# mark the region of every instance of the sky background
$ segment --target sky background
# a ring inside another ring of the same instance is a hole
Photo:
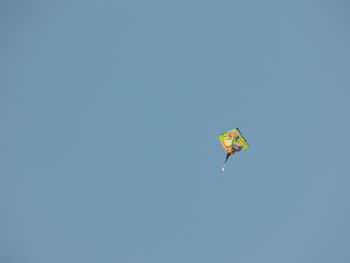
[[[98,1],[83,0],[63,1],[38,1],[2,0],[0,8],[0,262],[9,263],[197,263],[282,263],[348,263],[350,259],[350,170],[349,166],[350,130],[350,31],[349,2],[340,0],[246,1],[211,0],[143,1],[138,0]],[[216,135],[238,126],[252,147],[230,158],[222,181],[219,172],[225,156]]]

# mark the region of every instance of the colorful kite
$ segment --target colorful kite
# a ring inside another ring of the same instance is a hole
[[[227,161],[230,156],[242,150],[246,149],[250,146],[249,145],[242,135],[238,128],[225,132],[218,136],[218,138],[222,146],[226,152],[226,158],[223,166],[221,170],[222,174],[224,171],[224,169]]]

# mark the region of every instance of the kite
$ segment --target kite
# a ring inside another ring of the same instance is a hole
[[[250,146],[249,145],[242,135],[238,128],[236,128],[221,134],[218,137],[219,140],[226,153],[226,158],[223,166],[221,170],[222,174],[224,171],[224,169],[227,161],[230,156],[242,150],[246,149]]]

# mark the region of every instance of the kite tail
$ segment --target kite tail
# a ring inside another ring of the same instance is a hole
[[[231,155],[233,153],[227,153],[225,161],[223,166],[221,170],[221,173],[224,173],[224,169],[226,165],[226,163],[228,159]]]

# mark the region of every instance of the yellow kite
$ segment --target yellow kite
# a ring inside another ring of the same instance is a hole
[[[242,135],[238,128],[236,128],[219,135],[218,138],[222,146],[226,152],[226,158],[223,166],[221,170],[222,174],[224,171],[224,169],[227,161],[230,156],[242,150],[246,149],[250,146]]]

